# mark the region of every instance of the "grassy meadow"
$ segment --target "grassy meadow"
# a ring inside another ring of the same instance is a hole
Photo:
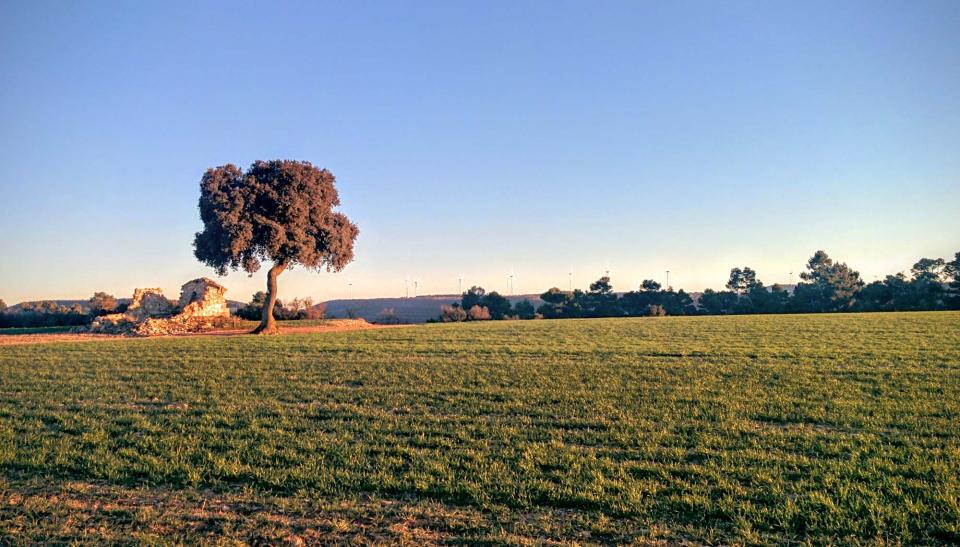
[[[960,312],[789,316],[685,317],[472,323],[298,335],[142,339],[0,347],[0,543],[178,541],[447,543],[617,543],[630,542],[874,544],[960,543]]]

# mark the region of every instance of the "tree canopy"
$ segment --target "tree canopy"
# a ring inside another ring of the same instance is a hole
[[[201,181],[200,216],[205,228],[194,237],[195,257],[223,276],[230,270],[242,269],[251,274],[259,270],[263,262],[270,261],[273,265],[268,273],[267,298],[259,332],[275,332],[273,309],[276,299],[276,276],[295,264],[314,270],[340,271],[352,260],[358,229],[345,215],[334,210],[340,203],[333,173],[305,161],[276,160],[254,162],[246,172],[231,164],[206,170]]]

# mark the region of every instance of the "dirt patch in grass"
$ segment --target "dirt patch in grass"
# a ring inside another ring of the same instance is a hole
[[[106,334],[80,333],[33,333],[29,334],[0,334],[0,346],[39,344],[59,342],[79,342],[141,339],[140,337]],[[342,320],[330,320],[321,325],[298,326],[280,325],[280,335],[349,331],[365,329],[373,329],[409,327],[414,325],[382,325],[372,324],[360,319],[346,319]],[[249,335],[251,329],[240,329],[220,330],[208,332],[149,337],[154,338],[213,336],[242,336]]]
[[[499,507],[480,509],[407,496],[392,498],[369,494],[339,498],[320,496],[259,496],[255,498],[241,491],[184,490],[161,487],[127,487],[83,481],[0,479],[0,544],[67,543],[126,543],[130,542],[239,543],[282,545],[345,544],[397,545],[435,545],[455,542],[533,545],[595,545],[612,538],[589,530],[590,517],[571,510],[535,510],[521,515]],[[663,539],[631,533],[615,538],[643,545],[665,545]]]

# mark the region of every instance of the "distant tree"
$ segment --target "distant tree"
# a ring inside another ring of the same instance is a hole
[[[676,292],[671,289],[670,290],[661,292],[660,302],[668,315],[694,315],[697,311],[696,307],[691,296],[682,289]]]
[[[645,291],[659,291],[663,285],[655,281],[650,279],[647,279],[642,281],[641,285],[641,289]]]
[[[513,307],[513,313],[517,318],[526,320],[535,318],[536,311],[532,303],[526,298],[515,303]]]
[[[920,310],[928,310],[943,309],[945,305],[945,299],[949,299],[944,282],[946,278],[946,261],[940,258],[935,259],[923,258],[914,264],[911,270],[913,279],[911,283],[913,296],[915,300],[913,308]]]
[[[761,282],[757,279],[755,271],[748,267],[741,268],[737,267],[731,269],[729,278],[726,287],[739,295],[747,294],[750,290],[763,286]]]
[[[875,281],[865,285],[858,294],[857,303],[857,307],[858,311],[889,311],[892,309],[893,297],[893,292],[890,285],[884,281]]]
[[[475,305],[467,311],[468,320],[474,321],[483,320],[491,320],[491,315],[489,311],[486,307],[482,307],[478,305]]]
[[[949,280],[952,287],[960,290],[960,252],[957,252],[953,260],[945,263],[945,273]]]
[[[762,284],[751,289],[748,295],[752,313],[758,313],[777,314],[784,313],[788,308],[790,300],[790,293],[781,285],[775,284],[768,288],[762,286]]]
[[[939,283],[942,282],[946,263],[942,258],[932,259],[926,258],[922,258],[914,264],[911,269],[914,281],[920,280]]]
[[[118,305],[117,299],[112,295],[102,292],[95,292],[93,296],[88,300],[91,314],[95,316],[103,315],[114,312]]]
[[[583,304],[585,315],[592,317],[607,317],[624,315],[618,304],[618,300],[617,296],[614,292],[609,277],[605,276],[590,284],[589,291],[583,300]]]
[[[472,286],[469,290],[462,294],[461,303],[461,307],[465,310],[469,310],[474,306],[481,305],[486,292],[483,287],[476,286]]]
[[[491,318],[497,320],[502,319],[510,315],[512,308],[510,301],[495,291],[492,291],[484,296],[480,305],[488,310]]]
[[[698,303],[699,308],[709,315],[722,315],[734,313],[739,299],[737,294],[732,291],[722,291],[718,292],[711,289],[706,289],[701,296]]]
[[[945,263],[945,274],[949,283],[950,290],[947,304],[950,309],[960,309],[960,252],[957,252],[953,260]]]
[[[572,304],[572,293],[563,291],[555,286],[539,296],[544,303],[537,309],[537,313],[548,319],[556,318],[569,317]]]
[[[250,320],[258,320],[262,319],[263,309],[267,300],[267,294],[263,291],[259,291],[253,294],[250,301],[242,308],[237,311],[237,315],[243,319]],[[282,301],[277,300],[274,307],[273,314],[274,319],[278,320],[285,319],[285,309]]]
[[[205,229],[195,235],[195,257],[213,268],[222,276],[229,270],[242,269],[251,274],[258,271],[263,261],[273,262],[267,274],[267,291],[260,324],[254,332],[268,334],[277,332],[273,311],[277,297],[277,277],[286,269],[297,264],[314,270],[341,271],[353,258],[353,247],[359,230],[346,216],[333,210],[340,202],[333,173],[302,161],[256,161],[245,173],[232,164],[207,170],[201,181],[200,214]]]
[[[459,322],[467,320],[467,312],[458,305],[455,304],[451,306],[441,306],[441,310],[439,318],[440,322]]]
[[[807,283],[799,283],[795,289],[794,300],[799,307],[798,311],[819,312],[849,311],[854,306],[856,294],[864,285],[858,273],[843,263],[835,263],[823,250],[818,250],[807,264],[807,271],[799,275]]]
[[[660,302],[660,294],[658,290],[654,289],[647,289],[639,291],[631,291],[623,294],[619,300],[619,304],[624,314],[630,316],[645,316],[649,306],[654,305]]]
[[[377,316],[374,321],[374,323],[384,325],[395,325],[404,323],[396,313],[394,308],[384,308]]]

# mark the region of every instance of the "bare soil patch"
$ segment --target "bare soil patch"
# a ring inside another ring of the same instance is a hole
[[[26,334],[6,335],[0,334],[0,346],[37,344],[61,342],[77,342],[144,339],[139,337],[110,334],[78,333],[48,333],[46,334]],[[281,325],[279,335],[318,333],[387,328],[408,327],[413,325],[382,325],[372,324],[360,319],[345,319],[343,320],[331,320],[322,325],[298,326]],[[173,335],[149,337],[158,338],[209,336],[240,336],[249,335],[251,329],[231,329],[197,333],[189,333]]]

